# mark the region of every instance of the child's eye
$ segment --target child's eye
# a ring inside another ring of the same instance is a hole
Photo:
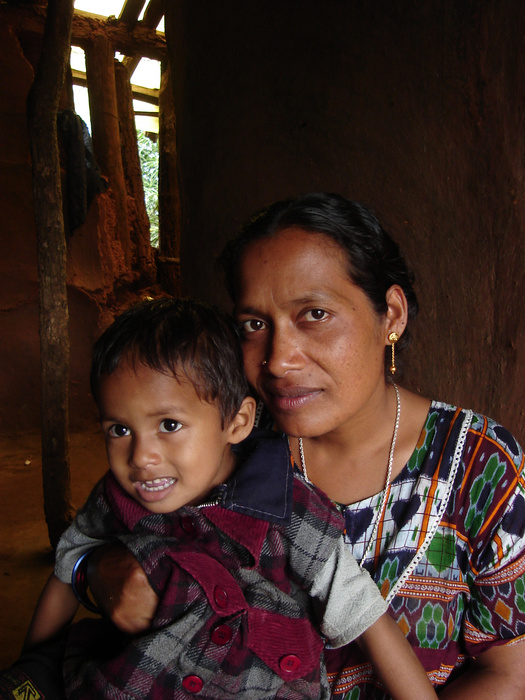
[[[110,427],[108,431],[108,435],[115,438],[125,437],[130,435],[130,430],[126,426],[119,424],[115,424]]]
[[[176,432],[182,428],[182,424],[178,421],[171,419],[166,419],[161,422],[159,427],[159,431],[167,433]]]
[[[324,309],[311,309],[304,314],[305,321],[319,321],[324,319],[328,314]]]
[[[266,325],[263,321],[256,319],[249,319],[242,322],[240,328],[241,326],[241,332],[247,334],[256,332],[264,329]]]

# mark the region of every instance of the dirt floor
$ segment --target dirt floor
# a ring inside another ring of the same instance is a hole
[[[40,434],[36,433],[0,437],[0,464],[2,504],[0,511],[0,669],[10,665],[18,655],[39,593],[52,568],[53,558],[44,518],[42,488]],[[71,434],[70,442],[71,481],[72,499],[74,507],[80,506],[94,484],[106,469],[105,451],[102,436],[96,425],[81,432]]]

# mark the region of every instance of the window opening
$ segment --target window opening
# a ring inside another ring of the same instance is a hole
[[[75,9],[80,10],[94,14],[98,14],[102,17],[114,16],[118,17],[120,14],[125,0],[75,0],[74,5]]]
[[[160,62],[150,59],[142,58],[135,69],[130,81],[134,95],[139,95],[145,99],[133,99],[139,153],[147,214],[150,222],[150,241],[152,246],[159,247],[158,181],[159,155],[158,138],[159,126],[158,103],[158,91],[160,87],[161,71]],[[86,80],[85,53],[81,47],[71,46],[71,67],[73,74],[73,88],[76,111],[86,124],[91,135],[91,127],[88,90]],[[117,53],[115,58],[122,60],[123,56]],[[75,7],[82,4],[77,1]]]
[[[138,145],[142,174],[146,208],[150,223],[150,241],[152,246],[158,247],[159,245],[158,177],[159,161],[158,134],[137,130],[137,135]]]

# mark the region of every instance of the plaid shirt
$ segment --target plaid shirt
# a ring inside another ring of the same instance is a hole
[[[203,698],[289,699],[328,698],[330,694],[324,670],[323,640],[308,618],[314,615],[308,590],[339,542],[343,525],[341,516],[324,495],[306,485],[292,470],[286,442],[279,437],[245,443],[240,467],[229,481],[211,496],[208,503],[167,514],[152,514],[122,491],[110,473],[98,484],[57,551],[57,574],[64,580],[64,568],[69,567],[67,553],[83,537],[108,540],[108,532],[126,545],[139,560],[160,600],[151,632],[137,637],[125,636],[104,620],[83,620],[72,628],[64,667],[68,698],[187,698],[193,695]]]

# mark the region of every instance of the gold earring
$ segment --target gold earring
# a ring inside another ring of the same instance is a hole
[[[396,372],[395,359],[395,344],[399,339],[399,335],[395,332],[391,332],[388,337],[388,339],[391,344],[391,360],[390,372],[393,376]]]
[[[261,366],[266,366],[267,364],[267,360],[263,360],[261,363]]]

